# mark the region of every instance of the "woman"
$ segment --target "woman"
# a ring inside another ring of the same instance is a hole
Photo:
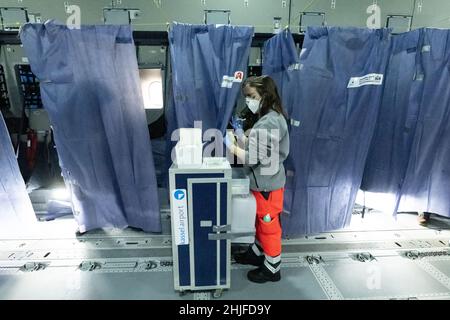
[[[282,231],[279,217],[283,207],[283,194],[286,177],[283,162],[289,154],[289,139],[287,123],[275,82],[267,76],[250,77],[245,80],[242,86],[248,108],[259,118],[250,131],[248,138],[243,134],[238,135],[242,148],[238,144],[233,134],[227,133],[225,145],[244,164],[250,179],[250,188],[256,199],[257,204],[256,229],[255,242],[245,253],[234,255],[237,263],[254,265],[260,267],[249,272],[248,277],[250,281],[261,283],[280,280],[281,246]]]

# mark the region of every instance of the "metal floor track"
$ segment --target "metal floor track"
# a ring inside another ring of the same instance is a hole
[[[415,217],[406,217],[395,227],[351,229],[283,241],[281,281],[276,283],[254,284],[247,280],[246,273],[253,268],[232,263],[231,288],[223,293],[221,299],[251,300],[272,299],[450,299],[450,225],[441,224],[437,227],[423,228],[412,222]],[[181,295],[173,290],[171,239],[170,234],[152,235],[130,229],[110,232],[98,231],[76,236],[72,228],[73,220],[52,221],[56,234],[30,239],[0,239],[0,300],[15,299],[179,299],[190,300],[213,299],[212,292],[191,292]],[[71,231],[64,234],[62,226],[68,227]]]

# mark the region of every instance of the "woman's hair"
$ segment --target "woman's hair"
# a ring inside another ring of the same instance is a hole
[[[261,97],[261,107],[258,112],[261,118],[271,110],[273,110],[284,116],[286,118],[287,117],[282,106],[281,99],[278,93],[277,87],[273,79],[268,76],[262,75],[264,76],[252,76],[245,79],[242,85],[243,90],[247,87],[255,88],[258,93]]]

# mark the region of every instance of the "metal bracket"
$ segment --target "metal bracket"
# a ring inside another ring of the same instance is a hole
[[[92,261],[84,261],[79,265],[79,269],[82,271],[93,271],[97,269],[99,269],[103,266],[100,263]]]
[[[116,269],[120,270],[127,269],[134,269],[138,265],[137,261],[118,261],[116,262],[112,261],[108,261],[103,264],[103,269],[108,269],[112,270]]]
[[[412,250],[410,251],[402,252],[401,255],[409,259],[414,260],[421,258],[428,257],[446,256],[450,256],[450,251],[422,251]]]
[[[194,300],[211,300],[211,293],[207,291],[202,291],[198,292],[194,292]]]
[[[162,5],[162,0],[153,0],[155,6],[159,9],[161,9]]]
[[[407,259],[415,260],[419,258],[419,252],[415,250],[411,250],[413,251],[407,251],[403,253],[404,257],[409,258]]]
[[[420,13],[422,12],[423,4],[423,0],[419,0],[418,4],[417,5],[418,12]]]
[[[336,9],[336,0],[331,0],[331,9]]]
[[[157,268],[157,263],[155,261],[149,260],[151,261],[147,261],[145,264],[145,270],[149,270]],[[161,266],[161,263],[160,264]]]
[[[220,298],[222,296],[223,290],[224,289],[217,289],[213,291],[213,298],[216,299]]]
[[[321,256],[319,255],[308,255],[310,256],[306,256],[305,258],[308,263],[308,264],[312,265],[322,263],[324,262]]]
[[[231,225],[219,225],[217,226],[213,226],[213,231],[216,232],[222,232],[231,231]]]
[[[250,236],[254,236],[254,232],[238,232],[234,233],[212,233],[208,234],[208,240],[214,240],[212,241],[223,240],[233,239],[236,238]]]
[[[173,261],[168,261],[164,260],[166,261],[160,261],[160,266],[163,267],[172,267],[173,265]]]
[[[70,3],[67,1],[64,2],[65,13],[68,14],[70,13],[69,9]]]
[[[369,252],[364,252],[360,253],[352,254],[349,256],[354,260],[361,262],[366,262],[376,260]]]
[[[26,262],[20,269],[21,271],[26,272],[30,272],[44,270],[48,265],[49,264],[38,262]]]

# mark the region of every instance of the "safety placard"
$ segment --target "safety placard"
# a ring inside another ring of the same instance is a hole
[[[291,125],[296,127],[300,126],[300,121],[296,120],[291,118]]]
[[[232,81],[236,82],[240,82],[239,83],[243,81],[244,76],[244,72],[240,71],[236,71],[234,75],[234,80]]]
[[[189,244],[188,219],[186,189],[175,189],[172,193],[172,213],[174,225],[173,230],[175,237],[175,241],[176,245],[184,245]]]
[[[234,76],[230,76],[224,75],[222,79],[221,87],[228,88],[232,88],[234,82],[235,83],[241,83],[243,80],[244,76],[244,72],[242,71],[236,71],[234,74]]]
[[[364,76],[360,77],[351,77],[348,84],[347,88],[354,88],[363,86],[368,85],[381,85],[383,81],[383,74],[379,74],[373,73],[372,74],[368,74]]]

